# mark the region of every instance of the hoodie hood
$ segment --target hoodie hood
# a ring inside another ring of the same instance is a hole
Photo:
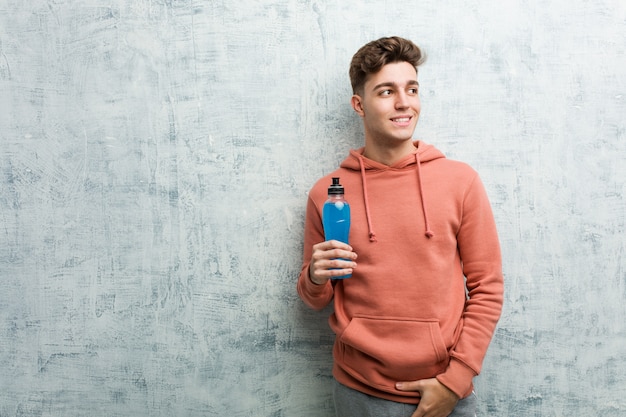
[[[364,151],[364,147],[357,149],[350,150],[349,154],[340,166],[344,168],[357,171],[361,169],[361,159],[365,165],[365,170],[385,170],[391,168],[399,169],[414,165],[418,162],[425,163],[436,159],[445,158],[444,154],[432,145],[426,143],[422,141],[414,141],[414,150],[412,154],[402,159],[391,166],[376,162],[363,156]]]
[[[429,238],[433,237],[434,233],[430,230],[428,218],[426,197],[423,192],[421,170],[421,164],[445,157],[446,156],[432,145],[419,141],[414,141],[414,151],[409,155],[390,166],[374,161],[363,156],[364,151],[364,147],[355,150],[351,150],[348,156],[341,164],[342,168],[356,171],[360,171],[363,190],[364,203],[369,233],[369,240],[376,243],[376,238],[369,208],[369,200],[367,192],[367,171],[378,171],[390,169],[414,169],[418,180],[418,188],[416,191],[420,196],[422,213],[424,218],[425,226],[425,235]]]

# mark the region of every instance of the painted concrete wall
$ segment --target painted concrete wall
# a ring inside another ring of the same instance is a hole
[[[333,415],[329,390],[332,337],[323,314],[307,310],[296,296],[294,285],[301,262],[303,215],[307,190],[317,178],[333,169],[350,147],[361,146],[361,126],[349,107],[347,68],[351,55],[366,41],[392,33],[411,38],[425,48],[430,57],[420,74],[423,111],[417,136],[440,147],[449,157],[465,160],[480,171],[492,199],[503,247],[507,293],[504,313],[477,385],[483,416],[626,416],[626,256],[625,252],[626,136],[626,3],[622,0],[582,0],[483,2],[430,1],[426,2],[286,0],[107,0],[1,0],[0,17],[0,416],[249,416],[324,417]]]

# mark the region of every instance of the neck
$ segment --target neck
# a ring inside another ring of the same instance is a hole
[[[412,140],[407,140],[399,143],[394,146],[381,146],[378,144],[366,142],[363,154],[367,158],[385,165],[390,166],[409,155],[415,151],[415,147]]]

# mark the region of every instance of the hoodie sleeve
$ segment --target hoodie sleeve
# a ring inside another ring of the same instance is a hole
[[[480,373],[482,363],[500,317],[503,303],[503,279],[500,246],[491,207],[485,189],[477,174],[467,191],[463,204],[463,216],[457,240],[468,292],[468,299],[464,309],[462,329],[458,341],[451,351],[451,361],[445,372],[437,376],[438,380],[462,398],[470,394],[472,387],[472,378]]]
[[[297,283],[297,290],[300,297],[308,306],[316,310],[321,310],[327,306],[333,298],[333,288],[330,279],[325,285],[317,285],[311,281],[309,271],[313,245],[324,241],[324,236],[322,223],[320,213],[313,199],[309,195],[306,211],[304,237],[303,262],[300,274]]]

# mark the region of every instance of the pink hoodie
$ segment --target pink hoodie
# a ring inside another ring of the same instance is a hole
[[[365,158],[362,149],[351,151],[338,170],[320,179],[310,190],[306,215],[303,263],[297,286],[300,297],[312,308],[321,310],[334,299],[334,311],[328,321],[335,334],[333,376],[343,384],[371,395],[399,402],[419,403],[419,394],[395,390],[395,383],[435,377],[462,399],[472,392],[472,378],[478,374],[501,312],[503,297],[503,281],[499,241],[490,205],[484,188],[476,172],[466,164],[448,159],[432,145],[415,141],[416,152],[390,167]],[[351,208],[351,226],[349,242],[359,257],[351,279],[333,281],[319,286],[310,281],[309,268],[313,245],[324,240],[321,213],[332,177],[339,177]]]

